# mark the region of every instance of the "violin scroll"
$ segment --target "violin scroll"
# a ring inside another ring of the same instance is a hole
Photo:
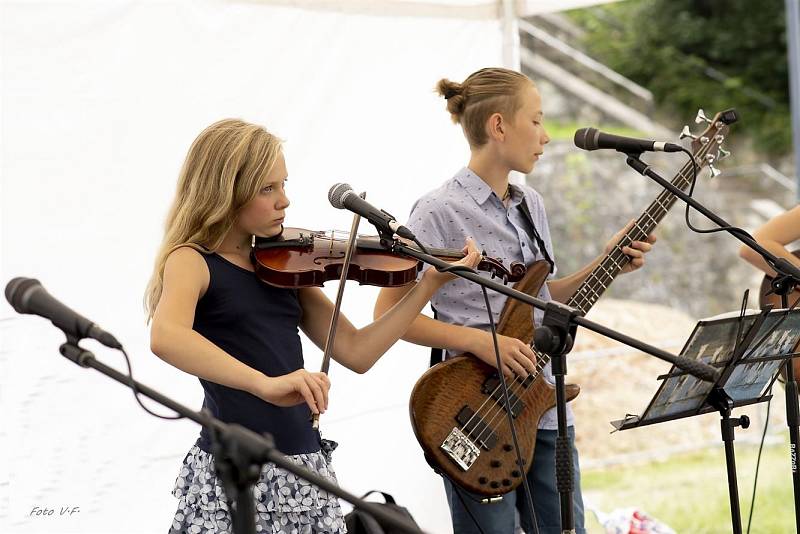
[[[511,282],[516,282],[522,279],[527,271],[525,265],[519,261],[512,262],[509,268],[504,265],[502,261],[491,257],[483,256],[476,269],[491,273],[492,278],[499,277],[506,283]]]

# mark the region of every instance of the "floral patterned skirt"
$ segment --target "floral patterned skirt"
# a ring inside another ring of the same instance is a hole
[[[256,532],[266,534],[342,534],[347,532],[339,503],[337,498],[271,463],[266,463],[263,468],[259,479],[254,488],[256,516]],[[169,534],[187,533],[194,534],[228,533],[232,531],[231,519],[221,479],[217,478],[212,455],[195,446],[186,454],[172,494],[180,501]],[[331,454],[338,444],[323,439],[320,452],[288,456],[294,463],[313,471],[335,483],[335,474],[331,465]]]

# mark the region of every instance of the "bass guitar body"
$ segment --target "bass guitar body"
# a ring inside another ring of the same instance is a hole
[[[532,462],[539,420],[544,412],[555,406],[555,388],[539,373],[533,382],[507,381],[518,440],[525,465],[520,467],[517,462],[503,394],[497,370],[470,354],[457,356],[430,368],[417,382],[411,394],[410,411],[412,427],[429,463],[462,488],[482,496],[494,496],[506,493],[519,485]],[[530,343],[534,337],[530,307],[508,298],[497,332]],[[513,287],[528,294],[536,295],[548,274],[549,264],[540,261],[530,266],[525,277]],[[581,389],[576,385],[566,385],[567,400],[575,399]],[[517,306],[525,306],[528,314],[510,309]],[[511,317],[522,318],[514,321],[503,321]]]

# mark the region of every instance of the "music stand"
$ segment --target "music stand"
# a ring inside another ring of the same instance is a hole
[[[610,422],[619,431],[718,411],[721,415],[721,432],[725,447],[733,533],[742,533],[733,443],[735,426],[749,427],[749,418],[745,416],[730,419],[732,408],[763,402],[771,398],[769,392],[781,366],[795,354],[793,350],[800,340],[800,309],[771,311],[767,309],[758,313],[742,314],[732,317],[699,321],[680,354],[720,369],[720,376],[716,383],[702,381],[673,366],[667,374],[657,377],[663,382],[641,416],[627,415],[624,419]]]

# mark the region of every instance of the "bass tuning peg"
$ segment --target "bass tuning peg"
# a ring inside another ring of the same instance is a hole
[[[691,132],[688,125],[685,125],[682,130],[680,134],[680,139],[690,138],[696,141],[697,137],[697,136],[691,133]]]
[[[703,109],[701,107],[698,111],[694,122],[698,124],[704,122],[711,124],[712,120],[708,118],[705,114]]]

